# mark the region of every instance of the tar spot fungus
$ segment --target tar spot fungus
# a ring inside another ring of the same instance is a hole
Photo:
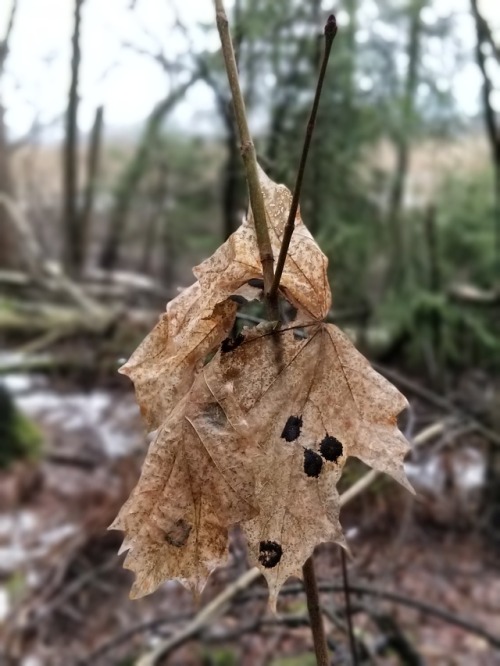
[[[320,453],[326,460],[330,461],[337,462],[338,458],[343,455],[343,447],[340,441],[334,437],[327,434],[320,444]]]
[[[303,423],[301,416],[290,416],[287,420],[282,433],[281,436],[283,438],[288,442],[296,441],[300,435],[301,430]]]
[[[172,526],[165,534],[165,541],[172,546],[179,548],[185,545],[188,539],[190,533],[193,527],[183,519],[179,519],[174,522]]]
[[[240,333],[234,338],[228,337],[222,341],[221,346],[221,353],[227,353],[233,351],[239,347],[243,343],[244,339],[244,334]]]
[[[306,448],[304,451],[304,472],[310,477],[318,477],[320,474],[322,469],[323,461],[320,455],[311,449]]]
[[[258,560],[264,567],[268,568],[272,568],[276,566],[281,559],[282,555],[282,549],[281,545],[275,542],[271,541],[261,541],[260,543]]]

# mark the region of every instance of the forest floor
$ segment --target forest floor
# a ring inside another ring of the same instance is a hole
[[[19,463],[0,477],[0,664],[34,666],[124,666],[130,659],[178,630],[196,611],[189,594],[177,583],[165,583],[157,593],[135,602],[128,599],[132,575],[121,567],[123,556],[117,555],[122,535],[105,531],[136,481],[147,444],[131,390],[114,387],[74,391],[34,376],[5,378],[20,407],[37,422],[44,435],[44,454],[38,463]],[[349,562],[350,582],[419,601],[465,619],[500,642],[500,557],[481,536],[475,515],[481,466],[479,442],[464,434],[451,462],[469,471],[466,495],[457,495],[457,484],[451,488],[442,474],[450,467],[449,448],[440,443],[422,459],[412,460],[414,481],[420,477],[415,500],[390,482],[379,483],[344,510],[343,522],[353,557]],[[307,609],[301,587],[282,597],[276,622],[266,611],[265,586],[261,580],[236,598],[227,612],[192,641],[178,648],[165,663],[179,665],[307,666],[314,663],[309,628],[303,624]],[[372,655],[366,664],[428,664],[434,666],[500,666],[500,654],[485,637],[431,614],[426,610],[368,594],[352,596],[356,637]],[[350,664],[342,617],[344,610],[338,547],[326,544],[317,549],[317,571],[320,582],[337,586],[322,597],[329,614],[328,634],[337,647],[335,664]],[[203,595],[202,606],[250,567],[240,533],[232,534],[228,567],[215,572]],[[416,403],[417,422],[430,422],[435,416]],[[350,474],[360,473],[354,465]]]

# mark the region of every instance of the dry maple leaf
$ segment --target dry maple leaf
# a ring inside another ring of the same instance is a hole
[[[327,314],[331,305],[331,294],[327,276],[328,259],[323,253],[302,221],[299,210],[295,222],[295,227],[280,283],[280,288],[291,303],[302,313],[315,320],[322,320]],[[206,304],[209,309],[228,298],[239,287],[250,280],[262,277],[262,268],[256,238],[253,217],[250,209],[247,219],[211,257],[192,270],[199,280],[203,291],[207,299]],[[271,180],[259,166],[259,177],[265,205],[272,248],[274,253],[278,256],[284,230],[292,200],[292,195],[286,186],[277,184]]]
[[[255,503],[259,510],[258,515],[243,523],[252,556],[268,580],[271,606],[275,607],[278,591],[289,576],[301,576],[302,566],[317,544],[326,541],[344,542],[339,522],[339,505],[336,487],[347,456],[356,456],[375,469],[389,474],[410,490],[402,463],[409,446],[397,425],[397,416],[407,405],[407,401],[397,389],[375,371],[344,334],[334,325],[311,326],[309,338],[298,341],[291,330],[270,333],[266,326],[244,331],[230,350],[222,351],[211,361],[212,369],[208,383],[211,391],[216,397],[221,387],[231,387],[237,402],[237,415],[246,422],[260,445],[259,455],[253,458],[256,482]]]
[[[177,578],[198,595],[211,571],[226,560],[228,527],[240,522],[247,536],[250,552],[269,582],[271,607],[288,576],[301,576],[302,566],[317,544],[328,541],[344,542],[339,520],[339,497],[336,489],[347,455],[355,456],[409,488],[402,463],[409,446],[397,427],[396,417],[407,405],[406,399],[370,365],[338,328],[317,322],[328,313],[331,297],[326,275],[327,261],[298,216],[281,283],[282,292],[304,317],[308,338],[298,341],[293,332],[300,324],[276,331],[273,323],[245,331],[234,339],[226,337],[234,322],[236,305],[230,298],[254,298],[259,291],[247,283],[262,274],[251,213],[245,222],[212,257],[193,270],[199,281],[171,302],[161,320],[121,370],[133,380],[141,410],[149,428],[161,427],[148,453],[139,482],[111,528],[125,531],[124,548],[130,550],[124,564],[137,574],[131,596],[147,595],[166,579]],[[278,251],[292,198],[285,186],[275,184],[259,171],[274,252]],[[207,355],[220,345],[220,350],[210,362],[204,365]]]
[[[208,354],[227,336],[233,325],[237,307],[234,302],[227,301],[217,304],[213,310],[207,310],[205,306],[206,299],[197,281],[168,303],[166,311],[161,317],[158,323],[124,365],[120,368],[120,372],[130,377],[134,384],[137,400],[147,427],[151,430],[158,428],[166,419],[179,401],[188,393],[196,374]]]
[[[241,295],[246,301],[255,297],[258,291],[246,284],[253,278],[261,279],[262,271],[251,212],[249,217],[231,237],[208,259],[192,271],[200,279],[170,302],[158,323],[120,370],[133,381],[139,406],[148,429],[153,430],[159,427],[169,415],[176,403],[186,395],[206,357],[228,334],[232,327],[237,307],[230,297]],[[316,320],[325,317],[331,305],[331,295],[327,278],[327,260],[303,223],[299,212],[281,283],[281,287],[286,296],[301,312]],[[278,254],[291,200],[291,193],[285,186],[275,184],[259,167],[259,174],[267,212],[273,249]]]
[[[255,445],[247,435],[245,423],[237,414],[238,410],[230,391],[219,386],[219,400],[215,400],[202,374],[159,431],[148,452],[139,482],[110,528],[125,531],[123,550],[130,550],[123,565],[137,574],[130,596],[136,598],[152,592],[166,579],[178,579],[197,595],[201,592],[211,571],[225,562],[227,555],[228,526],[255,515],[252,455]],[[233,424],[226,417],[226,408],[232,413]]]

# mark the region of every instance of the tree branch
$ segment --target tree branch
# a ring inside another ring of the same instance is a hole
[[[0,77],[3,73],[5,64],[9,51],[10,40],[12,33],[16,14],[18,5],[18,0],[13,0],[7,24],[6,32],[4,38],[0,42]]]
[[[308,123],[294,189],[291,206],[286,224],[284,229],[282,242],[276,268],[276,270],[270,294],[271,299],[276,298],[288,251],[295,225],[295,218],[297,213],[304,174],[318,109],[326,71],[331,50],[337,31],[337,25],[334,15],[330,15],[328,19],[324,30],[325,38],[325,44],[323,58],[321,65],[314,99]]]
[[[274,277],[274,258],[267,223],[267,216],[262,192],[258,175],[257,161],[255,149],[250,133],[247,120],[245,105],[239,82],[237,66],[226,13],[224,7],[223,0],[214,0],[217,27],[219,32],[222,47],[222,51],[232,98],[241,147],[241,152],[244,165],[249,192],[250,203],[254,220],[258,248],[263,271],[264,285],[264,291],[270,320],[278,320],[277,298],[271,300],[270,295]]]

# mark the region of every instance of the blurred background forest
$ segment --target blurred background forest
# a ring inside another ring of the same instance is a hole
[[[239,226],[247,205],[247,195],[228,89],[210,0],[4,0],[0,7],[0,665],[129,664],[161,641],[171,642],[162,659],[143,663],[298,666],[314,663],[302,587],[289,583],[276,619],[266,614],[265,587],[260,581],[232,596],[203,625],[178,635],[197,611],[188,594],[174,582],[142,601],[129,602],[130,573],[121,570],[120,534],[105,532],[136,480],[147,445],[129,382],[115,372],[157,320],[167,301],[193,281],[191,270]],[[339,26],[324,89],[301,199],[302,217],[329,258],[334,304],[331,315],[379,369],[409,397],[411,406],[403,427],[414,446],[406,468],[418,495],[410,498],[387,480],[377,480],[351,501],[342,514],[351,550],[352,609],[359,664],[500,665],[500,6],[497,0],[277,0],[234,0],[228,7],[241,78],[259,160],[272,179],[293,186],[322,50],[322,28],[327,14],[335,10]],[[338,549],[324,544],[317,553],[330,644],[337,664],[350,664]],[[234,533],[228,567],[215,573],[201,601],[205,605],[248,569],[242,536]],[[364,474],[361,463],[347,466],[345,489]]]

